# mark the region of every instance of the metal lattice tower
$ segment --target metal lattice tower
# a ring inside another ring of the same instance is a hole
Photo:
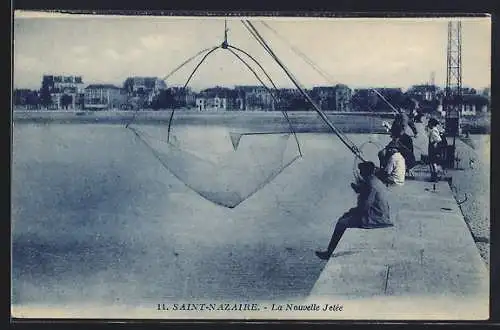
[[[443,103],[443,108],[445,112],[445,131],[446,135],[453,138],[452,145],[447,147],[445,154],[445,161],[443,165],[448,168],[454,168],[456,159],[455,153],[456,147],[456,139],[460,133],[460,118],[463,105],[462,90],[462,63],[461,52],[462,48],[461,33],[461,21],[449,21],[448,26],[447,63],[447,72],[445,93]]]
[[[462,46],[461,35],[461,21],[450,21],[448,25],[447,65],[447,73],[445,95],[443,105],[446,115],[446,132],[448,136],[456,137],[460,132],[460,113],[462,109],[463,100],[462,95],[462,63],[461,50]]]

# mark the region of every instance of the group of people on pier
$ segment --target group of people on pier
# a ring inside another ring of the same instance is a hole
[[[336,224],[326,251],[315,251],[318,258],[325,260],[329,259],[347,228],[360,228],[367,229],[384,228],[393,226],[390,216],[390,209],[387,188],[395,187],[403,185],[408,174],[417,163],[414,153],[413,140],[419,134],[414,121],[422,123],[422,114],[414,109],[408,114],[403,110],[397,114],[391,126],[386,127],[390,133],[391,141],[378,153],[379,165],[378,169],[373,162],[368,161],[357,164],[360,176],[355,183],[351,183],[351,188],[357,193],[357,205],[349,210],[340,217]],[[431,181],[438,181],[438,165],[441,161],[443,142],[447,143],[438,119],[430,118],[427,122],[426,131],[428,138],[428,161],[431,173]],[[407,129],[412,131],[413,137],[407,134]]]

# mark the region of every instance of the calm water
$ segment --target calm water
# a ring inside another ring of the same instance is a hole
[[[298,134],[304,156],[292,164],[256,193],[233,209],[221,207],[200,196],[169,172],[145,145],[129,130],[120,125],[90,124],[16,124],[13,131],[12,216],[13,267],[12,303],[17,304],[70,305],[91,304],[145,304],[189,299],[242,300],[273,300],[307,296],[323,267],[314,256],[314,250],[322,247],[328,241],[333,220],[355,203],[355,196],[348,186],[353,177],[354,158],[334,135],[326,134]],[[227,129],[219,127],[204,128],[187,127],[173,130],[173,134],[187,147],[198,151],[200,155],[220,155],[234,152]],[[376,157],[378,146],[387,143],[385,135],[353,135],[347,136],[372,157]],[[141,126],[157,139],[165,135],[162,129]],[[261,168],[266,168],[266,157],[258,157]],[[257,139],[252,144],[273,145]],[[264,155],[272,155],[272,145]]]

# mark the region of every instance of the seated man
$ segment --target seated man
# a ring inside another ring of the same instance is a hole
[[[405,159],[400,152],[400,148],[393,145],[386,148],[387,152],[388,160],[384,167],[381,168],[377,175],[380,180],[388,185],[404,185],[406,170]]]
[[[357,165],[361,175],[361,180],[355,184],[351,182],[351,186],[358,195],[357,206],[352,208],[341,216],[337,223],[326,251],[315,251],[316,255],[321,259],[325,260],[329,259],[347,228],[357,228],[372,229],[389,227],[393,226],[390,220],[390,212],[388,200],[386,193],[386,188],[378,178],[374,175],[375,171],[375,165],[371,162],[364,162]]]
[[[378,153],[379,163],[380,168],[385,168],[388,162],[391,155],[388,152],[388,150],[394,147],[396,147],[397,148],[400,142],[399,143],[399,138],[394,136],[391,136],[391,141]]]
[[[385,168],[389,159],[391,155],[387,151],[392,147],[396,147],[404,158],[406,166],[406,170],[413,168],[416,164],[416,159],[415,159],[413,143],[412,137],[405,133],[396,134],[394,131],[391,135],[391,140],[384,149],[381,150],[378,154],[380,164],[380,168]]]

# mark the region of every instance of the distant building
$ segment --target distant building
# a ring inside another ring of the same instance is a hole
[[[440,91],[438,86],[425,84],[423,85],[414,85],[409,88],[406,92],[407,95],[414,98],[418,101],[420,102],[425,101],[435,101]]]
[[[196,105],[196,96],[194,92],[188,87],[185,88],[181,87],[169,87],[168,89],[172,93],[174,101],[177,106],[190,108]]]
[[[84,105],[86,109],[98,110],[121,109],[125,107],[126,101],[126,95],[122,89],[116,86],[109,84],[91,84],[85,88],[84,97]]]
[[[310,93],[313,100],[321,109],[326,110],[333,110],[335,107],[335,86],[317,86],[313,87]]]
[[[239,110],[243,110],[243,103],[238,91],[227,88],[219,87],[215,87],[213,88],[209,88],[202,91],[197,95],[195,101],[197,109],[201,111],[211,110],[230,111]]]
[[[392,107],[402,109],[400,108],[408,109],[413,108],[413,106],[420,101],[416,99],[409,98],[402,90],[401,88],[391,88],[384,87],[380,88],[376,88],[376,90],[380,95],[377,94],[377,103],[376,107],[378,111],[393,111]],[[381,94],[384,98],[380,97]]]
[[[477,94],[477,90],[473,88],[467,87],[462,87],[462,93],[463,103],[461,111],[461,115],[464,116],[474,116],[481,110],[479,105],[478,104],[482,98],[481,96]]]
[[[167,87],[165,81],[156,77],[146,77],[134,76],[126,79],[123,86],[125,92],[129,98],[141,99],[137,103],[146,104],[151,103],[156,96],[159,95],[160,91],[165,90]]]
[[[215,95],[217,96],[200,96],[196,98],[196,108],[201,111],[212,110],[227,110],[227,98],[219,96]]]
[[[463,105],[461,113],[464,116],[474,116],[480,113],[484,113],[489,111],[489,107],[490,101],[486,96],[479,94],[465,94],[463,97]]]
[[[339,84],[334,87],[336,87],[335,96],[335,110],[338,111],[351,111],[352,91],[347,85]]]
[[[204,90],[199,93],[195,100],[196,108],[201,111],[212,110],[227,110],[227,106],[228,104],[227,100],[228,96],[228,92],[229,90],[225,88],[216,87],[214,88],[209,88]]]
[[[155,96],[159,95],[160,92],[167,89],[167,86],[164,80],[156,78],[152,89],[148,94],[148,102],[152,102]]]
[[[414,102],[409,102],[410,98],[403,93],[401,88],[374,87],[372,88],[367,88],[355,89],[352,98],[352,106],[353,110],[358,111],[392,112],[396,109],[409,107],[409,103],[414,104]]]
[[[278,91],[278,93],[281,98],[294,97],[302,97],[302,95],[299,89],[295,88],[280,88]]]
[[[28,89],[15,89],[13,92],[13,100],[14,105],[25,105],[27,104],[27,100],[29,96],[32,92],[32,90]]]
[[[462,87],[462,95],[475,95],[477,94],[477,90],[473,88],[466,87]]]
[[[27,89],[15,89],[13,92],[13,102],[14,106],[18,109],[28,109],[26,110],[38,109],[40,106],[39,94],[38,91]]]
[[[469,116],[475,116],[481,113],[489,112],[490,100],[487,95],[484,94],[484,90],[481,94],[476,89],[467,87],[462,87],[462,94],[460,99],[456,99],[452,98],[449,102],[456,105],[456,101],[461,103],[460,112],[461,115],[466,117]],[[438,111],[446,111],[446,107],[445,104],[446,100],[445,95],[446,90],[443,90],[439,95],[439,102]]]
[[[83,88],[84,84],[81,76],[46,75],[44,75],[42,79],[42,87],[40,91],[41,96],[46,98],[50,96],[51,102],[51,107],[57,109],[77,109],[81,103],[81,99],[83,95]]]
[[[265,87],[261,86],[245,85],[236,85],[235,88],[237,101],[241,108],[241,110],[275,110],[275,102],[273,97],[269,91]]]
[[[379,97],[373,89],[365,88],[355,89],[352,98],[352,105],[354,111],[376,111],[376,109]]]
[[[157,87],[158,87],[159,83],[157,82],[158,78],[154,77],[143,77],[133,76],[135,77],[130,77],[125,80],[123,87],[128,94],[133,95],[146,95]]]
[[[470,104],[464,103],[462,107],[461,114],[463,116],[474,116],[477,114],[476,107],[474,104]]]
[[[277,92],[278,103],[276,108],[280,110],[291,111],[291,110],[298,111],[304,111],[308,110],[308,105],[303,96],[301,92],[296,88],[280,88]]]
[[[338,84],[334,86],[321,86],[312,88],[311,93],[313,100],[317,103],[320,108],[325,110],[340,111],[350,111],[351,109],[352,90],[346,85],[342,84]]]

